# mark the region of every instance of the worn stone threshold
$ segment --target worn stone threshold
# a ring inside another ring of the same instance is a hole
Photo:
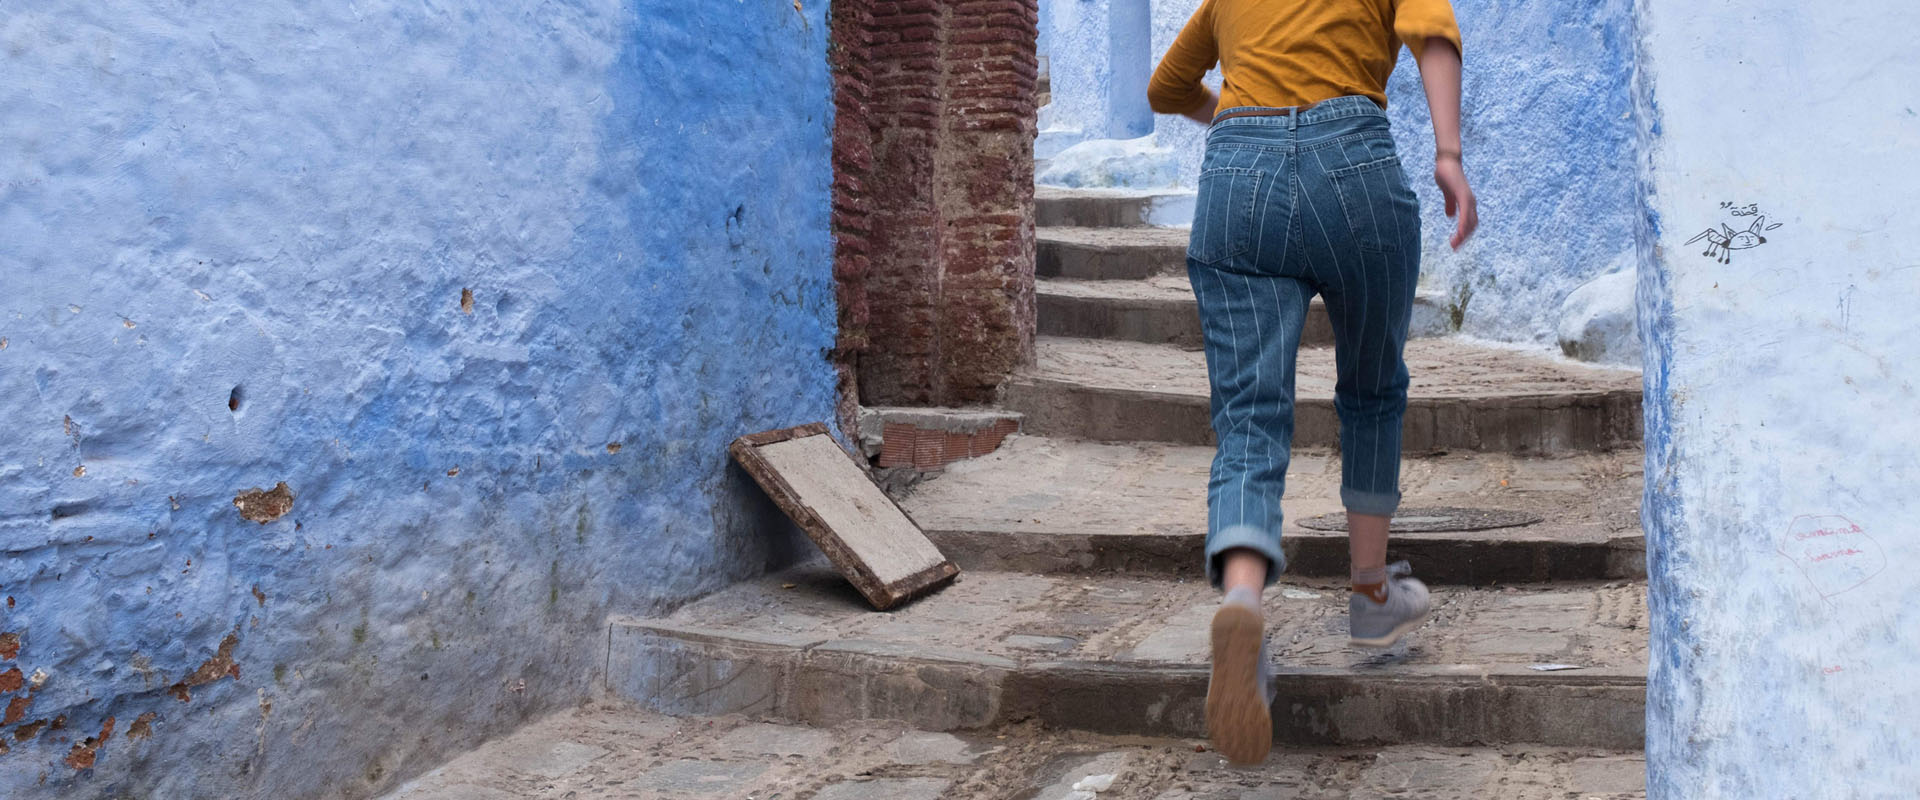
[[[1199,740],[1100,735],[1025,724],[954,733],[920,730],[892,721],[855,721],[820,727],[763,722],[741,714],[689,719],[652,713],[616,702],[601,702],[534,722],[509,737],[488,743],[386,795],[386,800],[627,800],[631,798],[734,798],[836,800],[1059,800],[1070,795],[1075,784],[1104,785],[1098,800],[1244,800],[1405,796],[1446,800],[1579,797],[1585,800],[1639,800],[1644,797],[1644,758],[1635,752],[1514,746],[1472,749],[1410,746],[1351,748],[1277,748],[1264,765],[1246,768],[1229,767]]]
[[[1058,573],[1120,571],[1191,576],[1200,568],[1206,525],[1206,493],[1213,448],[1151,443],[1109,444],[1017,435],[988,457],[955,464],[895,498],[961,568]],[[1403,505],[1469,507],[1529,512],[1545,519],[1535,525],[1486,531],[1396,534],[1393,557],[1409,559],[1429,582],[1477,584],[1639,578],[1645,575],[1644,542],[1638,521],[1644,456],[1636,450],[1555,457],[1524,457],[1501,453],[1459,453],[1408,459],[1402,469]],[[1327,450],[1301,450],[1290,461],[1282,543],[1290,560],[1289,575],[1309,577],[1341,576],[1348,570],[1345,534],[1301,528],[1296,521],[1339,511],[1340,458]]]
[[[969,573],[940,593],[886,615],[865,612],[841,579],[818,567],[806,567],[728,589],[658,620],[620,619],[612,624],[608,688],[659,711],[683,714],[749,713],[819,724],[880,717],[945,731],[1036,720],[1051,726],[1114,733],[1184,736],[1203,735],[1207,622],[1216,604],[1212,590],[1197,582],[1113,576],[1092,580],[1007,573]],[[1276,673],[1275,732],[1280,741],[1313,744],[1469,744],[1523,742],[1558,746],[1635,747],[1643,734],[1645,642],[1644,585],[1631,583],[1439,591],[1433,621],[1390,652],[1352,650],[1345,641],[1345,593],[1337,582],[1294,581],[1269,592],[1270,638]],[[1538,672],[1542,664],[1574,664],[1571,671]]]
[[[1549,453],[1582,452],[1637,447],[1641,437],[1640,377],[1637,372],[1575,364],[1516,348],[1448,337],[1409,340],[1406,350],[1412,376],[1403,445],[1411,453],[1440,450]],[[1003,405],[1027,416],[1029,433],[1102,441],[1148,441],[1206,445],[1213,442],[1205,355],[1171,345],[1043,336],[1036,344],[1036,363],[1017,374],[1004,391]],[[1331,348],[1303,348],[1297,364],[1294,444],[1303,447],[1337,447],[1339,424],[1333,402],[1335,375]]]
[[[1195,297],[1185,275],[1176,273],[1139,280],[1091,280],[1045,279],[1035,282],[1039,333],[1044,336],[1121,340],[1199,349],[1203,340]],[[1438,295],[1423,292],[1415,298],[1411,335],[1419,338],[1450,334],[1444,300]],[[1302,347],[1328,347],[1334,343],[1333,331],[1322,298],[1312,299],[1301,337]]]

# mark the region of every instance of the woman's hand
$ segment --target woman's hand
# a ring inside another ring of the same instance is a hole
[[[1454,153],[1441,153],[1436,158],[1435,181],[1445,200],[1445,212],[1448,217],[1457,220],[1457,228],[1450,241],[1451,248],[1457,250],[1474,234],[1478,226],[1477,201],[1465,173],[1461,157]]]
[[[1198,108],[1184,115],[1188,118],[1204,126],[1211,126],[1218,109],[1219,95],[1210,87],[1202,86],[1206,96],[1205,102]]]

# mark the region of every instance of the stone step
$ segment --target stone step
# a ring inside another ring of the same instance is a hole
[[[1412,377],[1403,448],[1409,453],[1451,450],[1552,454],[1638,447],[1641,439],[1641,381],[1638,371],[1575,364],[1530,351],[1450,337],[1410,340],[1405,351]],[[1016,375],[1005,388],[1003,406],[1026,415],[1025,431],[1039,435],[1103,441],[1142,441],[1205,445],[1213,443],[1206,368],[1203,354],[1165,345],[1042,336],[1037,343],[1035,364]],[[1331,348],[1302,348],[1297,362],[1295,447],[1337,447],[1339,426],[1333,404],[1334,362]]]
[[[1023,436],[1009,439],[995,455],[950,467],[938,477],[914,486],[897,499],[942,551],[965,571],[992,570],[1055,574],[1119,571],[1194,578],[1201,574],[1207,518],[1206,497],[1212,448],[1155,444],[1106,444]],[[1638,520],[1642,480],[1642,453],[1636,450],[1568,457],[1525,458],[1500,453],[1462,454],[1407,459],[1402,471],[1403,509],[1442,507],[1524,512],[1543,520],[1528,526],[1478,531],[1395,533],[1390,556],[1407,559],[1428,583],[1479,585],[1577,580],[1637,579],[1646,576],[1644,541]],[[1348,574],[1346,534],[1301,527],[1303,521],[1343,511],[1337,495],[1341,475],[1338,455],[1323,450],[1296,452],[1290,465],[1282,537],[1291,576],[1336,578]]]
[[[1151,225],[1174,226],[1190,224],[1193,218],[1195,195],[1192,191],[1177,190],[1147,191],[1084,189],[1037,186],[1035,194],[1035,222],[1038,227],[1083,227],[1092,228],[1135,227]]]
[[[1074,796],[1074,784],[1093,778],[1099,800],[1171,800],[1415,796],[1427,800],[1570,797],[1585,800],[1639,800],[1644,797],[1644,758],[1639,752],[1512,746],[1469,748],[1402,746],[1351,748],[1278,748],[1260,768],[1231,768],[1197,740],[1104,736],[1019,725],[956,733],[920,730],[888,721],[850,721],[821,727],[767,723],[741,716],[673,717],[612,703],[600,703],[533,722],[505,739],[491,742],[386,795],[387,800],[504,800],[508,798],[567,798],[571,800],[630,800],[634,798],[811,798],[815,800],[1058,800]]]
[[[1087,228],[1062,227],[1036,228],[1036,274],[1043,278],[1065,278],[1087,280],[1140,280],[1160,275],[1184,273],[1188,233],[1181,229],[1158,227]]]
[[[1038,332],[1043,336],[1107,339],[1173,345],[1186,349],[1198,349],[1204,342],[1196,301],[1186,275],[1163,275],[1140,280],[1104,280],[1045,279],[1036,281]],[[1441,336],[1450,332],[1449,314],[1442,296],[1424,293],[1416,296],[1411,334],[1417,337]],[[1331,324],[1321,297],[1313,298],[1301,337],[1303,347],[1331,346],[1334,340]]]
[[[610,692],[659,712],[684,715],[736,714],[825,726],[853,719],[888,719],[930,730],[976,729],[1022,721],[1096,733],[1202,737],[1209,621],[1219,601],[1205,582],[1113,575],[1098,579],[989,572],[968,572],[942,591],[892,612],[872,612],[845,580],[820,563],[736,585],[659,618],[613,620],[607,673]],[[1639,748],[1644,736],[1646,640],[1645,586],[1639,582],[1436,590],[1433,619],[1390,651],[1360,651],[1346,645],[1346,587],[1335,581],[1290,580],[1268,592],[1269,632],[1275,675],[1274,725],[1277,743],[1304,745],[1525,743],[1558,747]],[[1579,667],[1565,672],[1536,670],[1549,664]]]

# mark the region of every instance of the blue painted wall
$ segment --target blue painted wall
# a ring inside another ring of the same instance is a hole
[[[1446,245],[1453,228],[1434,182],[1431,122],[1416,63],[1405,49],[1389,86],[1389,103],[1407,174],[1420,196],[1427,231],[1422,284],[1463,308],[1463,332],[1502,341],[1554,343],[1565,300],[1574,290],[1602,275],[1632,268],[1637,203],[1633,106],[1633,10],[1631,0],[1562,0],[1555,2],[1500,0],[1453,0],[1465,44],[1463,83],[1464,144],[1469,175],[1479,199],[1482,225],[1474,240],[1456,254]]]
[[[1651,665],[1648,692],[1648,798],[1912,798],[1920,784],[1920,682],[1913,674],[1920,657],[1920,535],[1916,535],[1914,487],[1920,484],[1920,389],[1913,306],[1920,293],[1920,237],[1910,219],[1920,200],[1920,92],[1912,78],[1910,31],[1920,24],[1920,5],[1890,0],[1840,0],[1815,6],[1783,0],[1737,4],[1680,4],[1642,0],[1638,22],[1644,216],[1640,228],[1640,310],[1646,350],[1648,479],[1644,516],[1650,560]],[[1758,232],[1720,250],[1727,229]]]
[[[726,442],[745,432],[832,418],[834,314],[828,221],[830,104],[824,3],[565,2],[95,3],[50,0],[0,9],[0,382],[0,688],[21,718],[0,728],[0,797],[360,797],[536,714],[586,698],[604,661],[607,614],[647,612],[790,558],[801,547],[724,455]],[[239,517],[235,493],[284,481],[296,497],[290,514],[263,526]]]

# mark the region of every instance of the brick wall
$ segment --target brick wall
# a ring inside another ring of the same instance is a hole
[[[1032,192],[1037,20],[1036,0],[835,0],[832,55],[836,84],[834,220],[842,327],[838,353],[845,404],[958,405],[988,402],[1009,373],[1030,355],[1034,330]]]

